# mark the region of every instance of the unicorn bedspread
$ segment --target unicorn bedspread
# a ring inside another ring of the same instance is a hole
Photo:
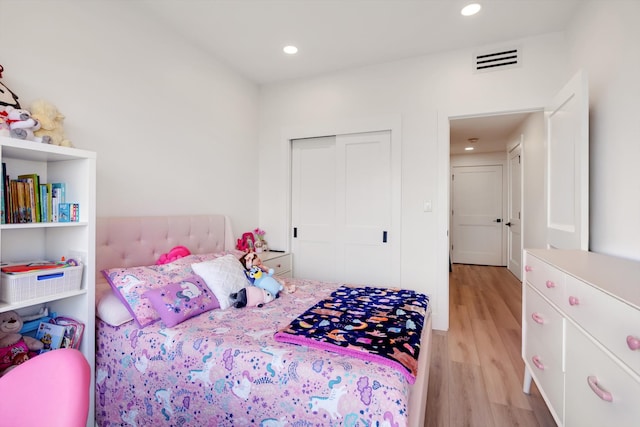
[[[291,322],[288,326],[274,334],[277,341],[303,345],[351,356],[389,366],[399,370],[411,384],[415,383],[420,346],[420,339],[429,297],[414,291],[391,288],[361,287],[341,286],[328,297],[320,301]]]
[[[261,308],[213,310],[169,328],[160,322],[141,328],[132,321],[117,328],[97,320],[96,383],[96,424],[101,427],[118,426],[286,426],[300,427],[321,426],[344,426],[407,425],[409,393],[412,387],[400,371],[377,363],[319,349],[275,341],[274,335],[307,309],[337,290],[340,285],[307,280],[289,279],[295,282],[298,290],[292,294],[285,294]],[[420,336],[421,319],[415,317],[416,337]],[[401,308],[409,313],[414,309]]]

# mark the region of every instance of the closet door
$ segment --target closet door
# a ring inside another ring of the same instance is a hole
[[[292,205],[292,237],[293,269],[295,277],[332,281],[336,276],[335,258],[338,232],[336,225],[336,136],[293,140],[292,147],[292,171],[291,175]]]
[[[292,219],[293,233],[292,246],[295,276],[299,277],[359,284],[384,285],[398,284],[400,279],[394,251],[399,250],[398,233],[393,225],[392,204],[394,187],[390,131],[343,135],[294,141],[292,157]]]

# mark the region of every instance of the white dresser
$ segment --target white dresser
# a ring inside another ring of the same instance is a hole
[[[611,427],[640,426],[640,262],[577,250],[533,250],[525,250],[525,272],[523,284],[522,354],[525,364],[524,390],[527,394],[533,377],[558,425],[569,427]]]
[[[274,252],[270,251],[258,254],[264,265],[270,268],[274,269],[274,276],[290,278],[292,277],[292,256],[290,253],[278,252]]]

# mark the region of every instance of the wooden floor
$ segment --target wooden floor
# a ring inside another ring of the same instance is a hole
[[[425,427],[452,427],[475,426],[486,427],[545,426],[556,427],[555,423],[536,387],[532,385],[531,396],[522,392],[524,366],[521,356],[521,283],[505,267],[495,267],[454,264],[450,279],[450,328],[448,332],[434,331]]]

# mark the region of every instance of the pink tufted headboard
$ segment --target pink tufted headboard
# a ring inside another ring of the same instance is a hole
[[[98,217],[96,228],[96,274],[97,282],[101,281],[103,268],[128,267],[154,264],[160,255],[179,245],[186,246],[193,254],[204,253],[209,253],[233,249],[235,244],[230,221],[225,215],[198,215],[194,216],[156,216],[134,217]]]

